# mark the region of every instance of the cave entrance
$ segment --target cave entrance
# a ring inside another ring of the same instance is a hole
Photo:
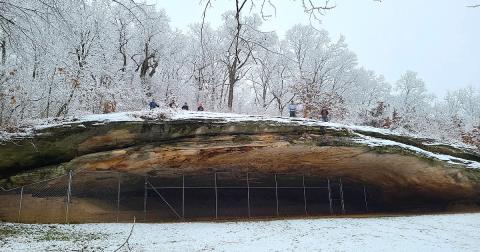
[[[83,171],[25,186],[1,193],[0,220],[45,223],[58,223],[63,221],[74,223],[97,222],[129,222],[135,219],[141,222],[157,222],[191,220],[216,220],[268,218],[284,218],[293,217],[368,214],[409,214],[428,213],[449,211],[449,207],[457,202],[443,200],[440,196],[424,194],[420,191],[405,187],[391,188],[383,188],[370,184],[362,184],[358,178],[344,177],[324,177],[307,173],[269,173],[209,170],[202,173],[173,174],[171,170],[153,172],[148,175],[115,172]]]
[[[369,212],[370,190],[366,186],[344,178],[329,178],[300,174],[241,173],[237,172],[214,172],[210,174],[194,175],[181,175],[173,177],[150,176],[145,178],[145,198],[144,202],[145,212],[145,221],[165,221],[184,220],[221,219],[270,218],[348,214],[359,214]]]

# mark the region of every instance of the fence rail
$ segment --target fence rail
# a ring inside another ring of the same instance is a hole
[[[81,171],[71,172],[58,177],[15,188],[0,190],[0,220],[11,222],[36,223],[76,223],[99,222],[130,222],[135,217],[146,222],[169,221],[203,218],[227,218],[232,217],[245,218],[265,216],[365,213],[369,210],[369,189],[362,185],[348,185],[343,183],[341,178],[314,178],[306,175],[278,174],[262,174],[248,173],[231,175],[224,172],[214,172],[210,175],[194,176],[179,175],[175,177],[157,177],[106,171],[98,172]]]

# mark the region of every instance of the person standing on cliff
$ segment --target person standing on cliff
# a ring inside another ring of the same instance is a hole
[[[169,107],[172,108],[176,108],[177,106],[174,99],[173,98],[169,104]]]
[[[159,106],[156,102],[155,99],[152,99],[150,103],[149,104],[150,110],[157,108],[159,108]]]
[[[323,107],[320,113],[323,121],[326,122],[328,122],[328,118],[329,112],[327,108],[325,107]]]
[[[290,113],[290,117],[296,117],[297,106],[294,102],[293,100],[292,100],[288,107]]]

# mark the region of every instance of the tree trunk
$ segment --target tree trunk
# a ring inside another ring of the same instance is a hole
[[[71,102],[73,98],[75,91],[77,87],[77,85],[75,84],[71,91],[68,99],[60,108],[56,115],[56,117],[60,117],[62,114],[65,115],[68,113],[68,109]]]
[[[266,100],[267,96],[267,86],[264,82],[262,92],[262,106],[264,110],[267,108],[267,104]]]
[[[6,61],[6,41],[4,40],[2,40],[0,44],[2,57],[1,60],[2,65],[5,65]]]
[[[235,75],[234,73],[230,73],[229,76],[229,81],[228,98],[228,108],[231,113],[233,110],[233,105],[234,91],[234,87],[236,80]]]
[[[0,101],[1,101],[0,116],[0,126],[4,125],[3,124],[3,120],[5,108],[5,103],[3,98],[1,98]]]

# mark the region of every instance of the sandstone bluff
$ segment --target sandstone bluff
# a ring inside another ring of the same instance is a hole
[[[184,113],[180,116],[154,112],[124,114],[63,122],[47,126],[33,128],[27,135],[5,137],[0,143],[0,161],[1,187],[13,188],[74,171],[116,171],[135,176],[151,176],[173,178],[180,174],[200,177],[214,172],[229,171],[234,173],[293,174],[329,178],[339,177],[347,181],[364,185],[374,189],[373,197],[395,209],[414,203],[427,203],[435,206],[433,210],[471,209],[478,210],[480,203],[480,154],[474,149],[437,143],[432,140],[394,134],[386,130],[319,122],[311,120],[296,120],[207,113]],[[81,180],[81,185],[100,190],[105,186],[99,179]],[[121,190],[129,190],[128,178]]]

